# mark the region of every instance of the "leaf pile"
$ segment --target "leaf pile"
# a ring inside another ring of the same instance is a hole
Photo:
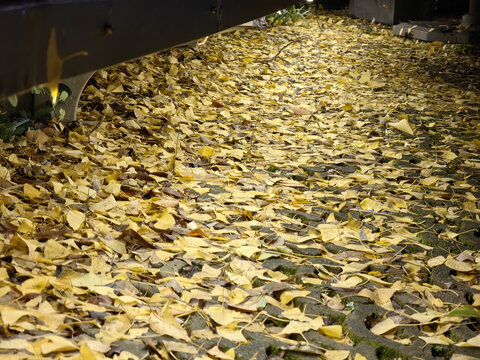
[[[456,46],[434,46],[391,36],[387,28],[335,15],[318,15],[290,26],[213,35],[199,50],[176,48],[98,72],[84,91],[79,126],[65,138],[52,127],[28,131],[24,139],[3,146],[0,169],[1,233],[0,282],[1,355],[14,358],[133,359],[145,357],[199,359],[259,359],[304,356],[332,359],[402,358],[464,358],[479,355],[478,319],[480,314],[479,192],[480,168],[478,60],[458,53]]]

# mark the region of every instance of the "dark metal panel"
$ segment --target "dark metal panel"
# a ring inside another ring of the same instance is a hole
[[[0,98],[7,96],[46,82],[46,52],[51,29],[55,28],[57,34],[58,50],[61,57],[80,51],[87,51],[89,56],[79,56],[67,61],[64,65],[62,77],[67,78],[108,66],[199,38],[258,17],[299,2],[299,0],[177,0],[173,1],[161,0],[52,0],[30,1],[0,1],[0,41],[3,50],[0,59]]]
[[[222,0],[222,17],[223,19],[222,28],[227,28],[236,25],[270,14],[277,10],[285,8],[300,2],[301,1],[283,0],[273,0],[264,1],[256,0],[251,1],[241,0]],[[252,16],[254,12],[255,16]]]
[[[350,0],[350,15],[356,17],[370,20],[374,19],[378,22],[389,25],[392,25],[402,21],[415,20],[428,20],[434,17],[433,16],[434,0]]]

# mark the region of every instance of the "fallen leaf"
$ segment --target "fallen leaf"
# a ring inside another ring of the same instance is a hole
[[[397,122],[390,122],[389,125],[395,129],[410,135],[414,135],[414,133],[410,125],[406,119],[404,119]]]

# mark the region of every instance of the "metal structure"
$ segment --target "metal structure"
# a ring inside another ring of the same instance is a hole
[[[377,21],[384,24],[393,25],[392,31],[395,35],[404,36],[410,36],[425,41],[440,41],[446,43],[467,43],[478,42],[480,39],[480,0],[469,0],[469,12],[463,16],[461,24],[459,22],[433,21],[435,14],[434,0],[350,0],[350,5],[349,9],[352,16]],[[451,10],[463,8],[461,7],[467,4],[464,0],[450,5]],[[443,0],[443,5],[445,5],[450,0]],[[442,16],[448,15],[443,12]]]
[[[375,21],[388,25],[394,25],[401,21],[416,20],[428,20],[433,19],[434,1],[432,0],[350,0],[349,8],[350,14],[355,17],[362,18],[370,20],[375,19]]]
[[[64,62],[61,77],[70,78],[166,48],[193,40],[268,14],[299,2],[298,0],[107,0],[0,0],[0,42],[3,50],[0,59],[0,99],[47,82],[47,50],[53,28],[56,34],[56,43],[59,59],[78,52],[87,52],[87,56],[76,56]]]

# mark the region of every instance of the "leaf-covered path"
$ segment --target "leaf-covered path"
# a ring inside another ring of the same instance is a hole
[[[2,358],[146,359],[319,359],[471,359],[480,357],[479,213],[480,149],[479,131],[480,63],[465,46],[419,43],[391,36],[388,28],[328,13],[293,25],[233,32],[211,37],[197,49],[177,48],[98,72],[84,91],[80,126],[71,131],[67,139],[51,127],[29,131],[24,140],[2,146],[0,170],[1,230],[0,304],[2,337],[0,351]]]

